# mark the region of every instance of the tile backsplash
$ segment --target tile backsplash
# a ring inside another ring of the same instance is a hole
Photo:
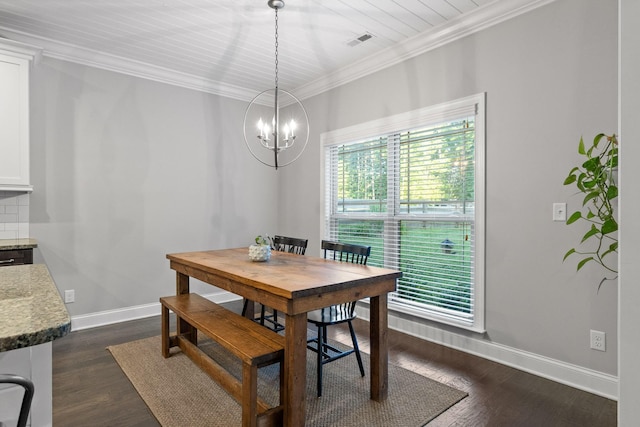
[[[24,192],[0,191],[0,239],[29,238],[29,193]]]

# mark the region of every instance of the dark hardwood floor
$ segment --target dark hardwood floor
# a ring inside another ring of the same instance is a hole
[[[469,396],[432,421],[428,426],[578,426],[583,427],[616,426],[616,402],[477,357],[393,331],[389,332],[390,362],[468,392]],[[53,343],[53,424],[58,427],[87,426],[158,426],[158,423],[107,350],[107,346],[160,334],[160,316],[75,332]],[[367,323],[359,320],[356,327],[362,349],[369,352]],[[349,343],[348,330],[342,329],[333,334],[333,338]],[[230,307],[239,311],[241,305],[235,303]]]

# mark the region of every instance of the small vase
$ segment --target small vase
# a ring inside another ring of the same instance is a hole
[[[271,255],[271,249],[269,245],[251,245],[249,248],[249,258],[253,261],[257,262],[261,262],[268,261]]]

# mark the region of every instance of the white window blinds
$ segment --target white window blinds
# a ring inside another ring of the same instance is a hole
[[[448,110],[444,104],[432,110],[423,110],[408,120],[403,116],[394,117],[401,124],[412,124],[411,128],[385,132],[361,139],[355,137],[378,129],[375,123],[322,136],[325,147],[325,226],[323,238],[373,246],[368,264],[400,269],[403,273],[396,291],[390,298],[390,308],[476,330],[483,329],[483,287],[482,268],[478,268],[478,261],[483,259],[483,251],[478,255],[478,231],[485,230],[481,223],[478,228],[478,208],[482,206],[484,175],[484,95],[451,104]],[[391,117],[381,127],[393,127]]]

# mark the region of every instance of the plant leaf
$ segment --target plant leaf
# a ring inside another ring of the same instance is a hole
[[[600,229],[599,231],[595,226],[596,225],[592,225],[591,229],[584,235],[581,241],[581,243],[583,243],[588,239],[593,236],[600,233]]]
[[[590,159],[584,162],[582,166],[587,170],[587,171],[592,172],[596,171],[600,163],[598,158],[590,158]]]
[[[564,256],[563,258],[563,262],[571,255],[576,252],[575,248],[571,248]]]
[[[583,207],[585,205],[591,200],[598,197],[600,193],[599,189],[595,191],[592,191],[585,196],[582,203]]]
[[[613,186],[613,185],[608,188],[607,193],[606,195],[608,200],[611,200],[617,197],[618,195],[618,190],[617,186]]]
[[[578,271],[588,262],[593,260],[593,257],[589,257],[580,261],[577,266],[577,271]]]
[[[586,153],[585,149],[584,144],[583,138],[581,136],[578,149],[578,153],[582,155],[585,155]]]
[[[567,225],[571,224],[578,220],[578,219],[582,218],[582,215],[580,211],[577,211],[573,213],[566,222]]]
[[[604,222],[602,226],[602,234],[608,234],[614,232],[618,230],[618,226],[616,221],[612,218],[610,218],[605,221]]]
[[[577,179],[575,175],[571,174],[565,179],[564,184],[564,185],[568,185],[576,181],[576,179]]]
[[[594,137],[593,144],[594,147],[597,147],[600,141],[605,135],[604,133],[600,133]]]

